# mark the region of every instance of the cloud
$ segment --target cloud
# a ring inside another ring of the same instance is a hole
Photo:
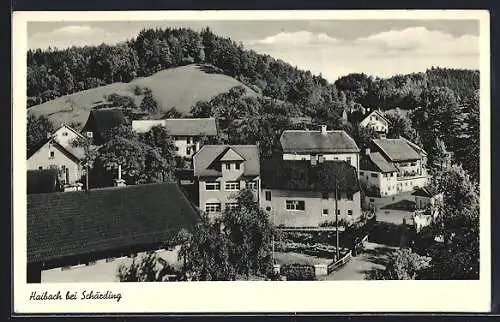
[[[61,49],[73,46],[95,45],[103,43],[110,44],[114,44],[125,39],[124,37],[120,37],[114,33],[101,28],[93,27],[86,25],[69,25],[46,32],[41,32],[33,34],[32,36],[28,38],[28,47],[33,49],[38,48],[56,47]]]
[[[351,40],[336,39],[324,34],[317,34],[305,31],[290,33],[281,33],[252,42],[246,43],[247,47],[283,60],[302,69],[309,70],[316,74],[320,73],[332,83],[339,77],[349,73],[362,72],[370,75],[382,77],[389,77],[393,75],[424,71],[432,66],[479,69],[479,37],[470,35],[455,36],[441,31],[432,31],[422,27],[415,27],[399,30],[385,31]]]
[[[435,56],[442,55],[479,55],[479,37],[470,35],[463,35],[459,37],[455,37],[450,34],[439,31],[430,31],[423,27],[414,27],[401,30],[382,32],[365,37],[356,39],[353,43],[358,46],[365,47],[374,51],[385,52],[388,54],[396,54],[399,52],[405,52],[411,55],[431,55]]]
[[[258,40],[252,42],[253,44],[274,45],[330,45],[335,44],[340,41],[331,37],[324,33],[315,33],[307,31],[298,31],[296,32],[281,32],[277,34]]]

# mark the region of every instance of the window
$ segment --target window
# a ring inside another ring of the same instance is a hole
[[[340,216],[340,209],[337,209],[336,213],[338,213],[336,214]]]
[[[178,151],[179,151],[179,147],[177,146],[175,146],[175,150]]]
[[[216,190],[220,190],[220,182],[205,182],[205,190],[211,191]]]
[[[39,165],[38,170],[42,170],[43,168],[44,167],[40,166]]]
[[[286,209],[289,210],[299,210],[304,211],[305,209],[305,201],[301,200],[286,200]]]
[[[253,190],[257,190],[257,182],[255,181],[250,181],[246,183],[246,187],[249,189]]]
[[[392,190],[391,189],[391,186],[388,186],[388,191]]]
[[[322,199],[328,199],[329,197],[329,196],[328,192],[322,192]]]
[[[226,209],[229,210],[236,209],[238,207],[238,203],[226,203]]]
[[[365,172],[361,171],[359,172],[360,176],[363,176],[365,174],[363,173]]]
[[[348,210],[347,213],[348,216],[352,216],[353,212],[352,210]]]
[[[270,211],[273,209],[269,206],[267,206],[266,209],[266,211]]]
[[[189,137],[186,138],[187,144],[190,144],[191,142],[191,138]]]
[[[231,166],[230,168],[230,163],[226,163],[225,166],[226,164],[226,170],[230,170]]]
[[[265,197],[266,201],[271,201],[271,191],[265,191]]]
[[[373,178],[377,178],[378,176],[378,174],[376,173],[371,173],[371,177]]]
[[[230,191],[235,191],[240,190],[240,182],[238,181],[229,181],[225,183],[225,190]]]
[[[353,200],[353,193],[348,192],[347,195],[347,199],[351,201]]]
[[[206,203],[205,208],[206,213],[213,213],[220,212],[221,210],[221,204],[219,203]]]
[[[189,155],[191,154],[191,149],[192,148],[188,147],[186,149],[186,154]]]
[[[240,170],[240,163],[236,163],[235,165],[235,169],[238,170]]]
[[[62,135],[64,136],[68,136],[68,133],[67,132],[63,132]]]
[[[351,164],[351,157],[347,157],[346,159],[347,163]]]
[[[86,137],[91,138],[93,137],[93,132],[89,131],[86,132]]]
[[[334,160],[338,160],[338,157],[334,157]]]
[[[50,153],[50,157],[51,159],[54,158],[54,154],[55,156],[54,151],[51,151]]]
[[[328,214],[328,209],[323,209],[322,214],[324,215],[322,216],[327,216]]]

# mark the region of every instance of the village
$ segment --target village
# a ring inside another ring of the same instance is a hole
[[[162,280],[182,280],[176,272],[182,271],[182,261],[179,255],[183,242],[165,244],[184,231],[191,231],[204,215],[214,221],[226,212],[240,209],[241,195],[247,193],[277,231],[272,237],[272,270],[278,279],[294,279],[291,267],[305,267],[311,279],[323,280],[364,279],[372,271],[383,268],[381,264],[392,250],[414,247],[414,237],[437,218],[443,202],[443,193],[430,187],[431,176],[428,170],[428,154],[422,147],[404,137],[387,138],[391,124],[380,109],[364,110],[360,115],[346,109],[342,117],[377,132],[378,138],[371,140],[366,148],[360,149],[357,142],[343,130],[305,120],[303,129],[286,129],[278,136],[281,152],[270,157],[260,155],[259,144],[210,144],[210,138],[218,135],[220,121],[213,117],[201,118],[128,119],[125,108],[108,106],[102,103],[93,107],[86,122],[80,131],[64,123],[47,137],[27,158],[28,281],[34,283],[45,282],[118,281],[118,268],[133,263],[144,254],[154,253],[158,267],[166,263],[173,271],[163,275]],[[175,178],[164,183],[128,184],[121,173],[124,165],[119,162],[110,170],[115,179],[106,187],[90,187],[88,155],[100,149],[109,137],[104,134],[118,127],[127,127],[136,134],[145,134],[158,127],[166,129],[175,147],[176,163]],[[452,167],[449,154],[438,166],[442,168]],[[439,236],[431,236],[431,242],[439,242]]]

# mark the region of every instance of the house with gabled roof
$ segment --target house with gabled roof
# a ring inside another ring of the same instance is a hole
[[[260,171],[259,150],[257,145],[204,145],[193,157],[194,175],[198,184],[199,190],[199,208],[209,214],[217,214],[226,209],[237,206],[235,198],[240,190],[249,189],[253,191],[256,201],[258,201],[260,186]]]
[[[336,222],[336,212],[339,220],[356,221],[361,214],[360,187],[356,168],[344,161],[326,161],[313,163],[309,160],[284,160],[280,158],[262,159],[261,171],[262,183],[260,205],[270,216],[275,225],[287,228],[307,228],[318,227],[323,224]]]
[[[383,137],[388,133],[390,122],[380,110],[374,110],[369,114],[363,118],[359,124],[360,126],[368,128],[371,128],[376,132]]]
[[[127,123],[127,120],[124,115],[122,110],[117,108],[110,109],[103,109],[91,110],[88,118],[86,123],[81,131],[84,136],[91,139],[93,144],[98,146],[104,144],[107,140],[107,133],[112,129],[119,126]]]
[[[398,170],[394,165],[394,164],[388,161],[378,152],[370,152],[369,147],[362,156],[360,163],[359,177],[360,181],[365,183],[368,189],[373,189],[368,194],[382,197],[396,195],[397,193],[397,178]]]
[[[144,133],[149,131],[152,127],[160,125],[166,127],[173,138],[176,149],[176,154],[180,157],[191,158],[196,152],[200,150],[202,142],[201,141],[202,137],[215,137],[217,134],[217,128],[215,118],[180,118],[176,119],[146,120],[132,120],[132,129],[138,133]]]
[[[376,139],[372,140],[370,150],[367,154],[379,153],[386,161],[394,166],[397,170],[397,174],[396,193],[411,191],[418,187],[422,187],[427,184],[430,177],[427,172],[426,164],[427,160],[427,154],[422,148],[406,139],[402,138],[388,139],[385,138],[381,139]],[[388,189],[394,190],[391,183],[387,188],[388,196],[390,194]],[[383,175],[383,171],[378,173]],[[385,197],[385,194],[380,195]]]
[[[39,147],[34,149],[33,151],[29,151],[27,163],[27,170],[34,170],[55,169],[59,171],[59,179],[62,185],[72,185],[81,179],[83,172],[82,160],[85,158],[85,152],[83,148],[73,145],[73,141],[85,138],[75,130],[65,124],[59,128],[44,141],[40,143]]]
[[[200,219],[197,209],[188,200],[176,183],[159,183],[97,189],[89,191],[80,191],[57,193],[30,194],[27,198],[27,282],[114,282],[116,278],[119,264],[130,262],[131,258],[148,251],[159,251],[160,256],[167,255],[175,261],[175,257],[165,248],[165,244],[182,229],[190,231]]]
[[[280,137],[280,141],[283,154],[283,160],[313,160],[313,162],[332,161],[345,161],[353,166],[358,170],[359,168],[359,154],[360,150],[353,138],[348,135],[344,130],[327,130],[327,125],[321,125],[321,130],[317,131],[307,130],[285,130]]]

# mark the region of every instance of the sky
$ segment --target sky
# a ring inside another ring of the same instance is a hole
[[[479,20],[338,20],[276,21],[161,21],[57,22],[28,22],[28,47],[32,49],[53,47],[62,48],[73,46],[96,45],[103,43],[112,44],[135,37],[142,28],[188,27],[198,31],[207,26],[216,34],[242,43],[245,47],[283,60],[301,69],[308,70],[315,74],[320,74],[331,82],[344,75],[351,73],[361,73],[381,77],[424,71],[433,66],[456,68],[479,69]]]

